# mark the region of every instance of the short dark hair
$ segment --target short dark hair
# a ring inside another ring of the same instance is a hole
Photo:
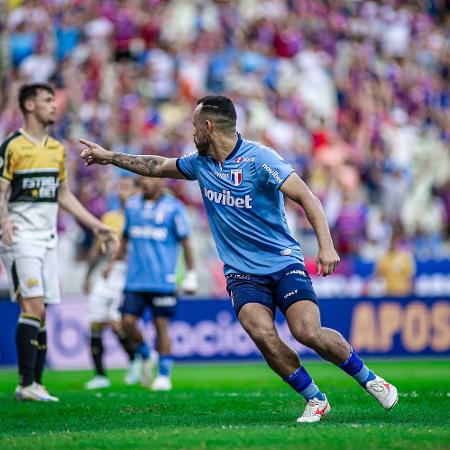
[[[37,96],[39,90],[45,90],[55,96],[55,91],[51,85],[44,83],[33,83],[29,84],[22,85],[20,89],[18,98],[19,102],[19,106],[21,110],[24,114],[26,113],[25,106],[26,101],[33,98]]]
[[[204,113],[213,116],[213,120],[217,122],[221,128],[228,129],[235,129],[236,125],[237,114],[232,100],[225,96],[219,95],[210,95],[203,97],[197,101],[197,105],[202,104],[201,113]]]

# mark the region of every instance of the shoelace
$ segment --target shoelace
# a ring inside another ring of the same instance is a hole
[[[374,392],[379,394],[384,393],[386,398],[389,393],[385,385],[383,384],[386,383],[382,380],[376,380],[378,381],[374,381],[370,386],[370,390],[371,390]]]
[[[320,405],[320,401],[317,398],[313,398],[308,401],[307,405],[303,414],[303,417],[309,417],[314,416],[318,406]]]

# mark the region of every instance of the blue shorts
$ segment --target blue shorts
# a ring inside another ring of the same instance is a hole
[[[236,315],[237,316],[244,305],[248,303],[257,303],[266,306],[272,310],[275,316],[277,306],[284,315],[288,308],[293,304],[299,301],[306,300],[310,300],[317,304],[317,298],[313,288],[311,280],[304,266],[300,264],[293,264],[275,273],[267,275],[254,275],[231,273],[226,276],[227,286],[227,290],[231,298]]]
[[[123,315],[128,314],[138,317],[142,317],[144,311],[147,306],[152,309],[153,316],[160,316],[170,318],[175,315],[177,304],[177,299],[174,293],[142,292],[138,292],[124,291],[124,301],[120,309]]]

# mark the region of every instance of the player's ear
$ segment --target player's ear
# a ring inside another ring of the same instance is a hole
[[[34,109],[34,100],[30,98],[26,100],[24,104],[26,113],[27,112],[32,112]]]
[[[213,122],[209,120],[205,120],[205,127],[208,132],[211,133],[213,127],[212,123]]]

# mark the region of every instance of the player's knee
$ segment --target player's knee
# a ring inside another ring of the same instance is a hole
[[[314,347],[318,341],[320,333],[319,334],[320,329],[316,328],[305,328],[295,336],[299,342],[308,347]]]
[[[133,330],[135,326],[136,320],[133,316],[129,315],[124,315],[122,318],[122,326],[125,332],[129,332]]]
[[[274,328],[263,327],[259,326],[249,331],[250,336],[257,346],[262,350],[268,352],[275,351],[279,340],[278,334]]]

